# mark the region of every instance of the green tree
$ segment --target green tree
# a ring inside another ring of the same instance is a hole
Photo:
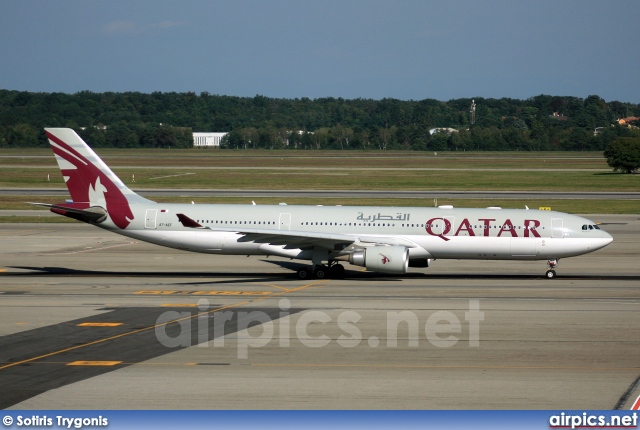
[[[393,126],[389,128],[380,128],[378,131],[378,145],[380,150],[386,150],[389,145],[392,144],[395,139],[397,132],[397,126]]]
[[[449,133],[445,131],[436,131],[431,137],[428,144],[428,149],[435,151],[443,151],[447,149],[449,145],[450,137],[451,137]]]
[[[8,138],[6,139],[8,147],[33,147],[38,146],[38,131],[33,127],[24,123],[20,123],[8,128]]]
[[[340,149],[344,149],[346,145],[348,149],[350,140],[352,140],[354,133],[352,129],[347,127],[344,127],[340,124],[338,124],[332,128],[331,133],[332,137],[340,144]]]
[[[104,133],[97,130],[92,126],[87,127],[83,127],[75,130],[84,141],[88,143],[91,147],[95,148],[104,147]]]
[[[302,134],[297,130],[293,130],[289,132],[288,137],[288,148],[291,149],[297,149],[301,147],[302,143]]]
[[[277,130],[271,125],[268,126],[259,130],[259,144],[261,148],[270,149],[274,149],[274,145],[276,144],[277,136]]]
[[[604,152],[604,156],[607,158],[607,162],[614,170],[626,173],[632,173],[637,171],[640,167],[640,138],[636,137],[637,138],[619,138],[610,143]]]
[[[318,129],[313,132],[312,136],[312,140],[314,144],[316,149],[323,149],[327,145],[329,138],[329,134],[330,130],[324,127]]]

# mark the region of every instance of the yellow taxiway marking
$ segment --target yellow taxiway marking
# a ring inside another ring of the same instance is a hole
[[[169,290],[142,290],[134,293],[134,294],[149,295],[211,295],[234,296],[249,296],[254,295],[263,296],[272,294],[271,292],[259,291],[191,291]]]
[[[9,269],[0,269],[0,272],[5,272]]]
[[[281,286],[273,284],[268,283],[264,283],[261,285],[264,285],[279,289],[284,290],[286,292],[290,291],[290,290]]]
[[[323,280],[304,285],[303,286],[287,290],[286,293],[291,292],[299,291],[304,289],[326,283],[330,281],[330,280],[326,279],[328,280]],[[281,293],[274,294],[277,295],[275,296],[284,294],[285,292]]]
[[[207,311],[199,312],[191,315],[154,325],[111,336],[82,344],[66,348],[23,360],[10,363],[0,366],[0,370],[39,360],[82,348],[114,340],[135,334],[156,329],[171,324],[192,319],[196,319],[202,316],[252,303],[286,294],[288,291],[284,291],[272,295],[254,298],[250,300],[246,300]],[[329,282],[329,279],[307,284],[289,291],[296,291],[324,283]]]
[[[118,323],[114,322],[108,323],[110,322],[87,322],[83,323],[77,324],[77,326],[82,327],[116,327],[121,325],[124,323]]]
[[[68,366],[114,366],[118,364],[122,363],[122,361],[75,361],[73,362],[67,363]]]
[[[257,292],[249,291],[195,291],[190,294],[197,295],[238,295],[242,296],[249,295],[256,295],[261,296],[273,294],[270,292],[261,292],[255,291]]]
[[[172,291],[154,290],[141,290],[143,291],[138,291],[133,294],[139,294],[158,295],[164,295],[175,294],[179,292],[177,291]]]

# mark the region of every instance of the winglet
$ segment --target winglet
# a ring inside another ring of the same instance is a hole
[[[177,214],[177,217],[184,227],[193,228],[206,228],[194,220],[183,214]]]

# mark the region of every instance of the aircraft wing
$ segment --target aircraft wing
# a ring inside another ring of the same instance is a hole
[[[313,232],[305,231],[262,229],[239,227],[216,227],[204,226],[183,214],[177,214],[180,221],[185,227],[211,230],[217,232],[230,232],[242,235],[238,242],[252,242],[283,246],[287,249],[305,248],[317,246],[331,250],[342,249],[355,244],[395,245],[399,245],[414,248],[417,244],[402,238],[390,236],[374,236],[351,234]]]

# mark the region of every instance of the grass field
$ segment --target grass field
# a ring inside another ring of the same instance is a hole
[[[292,170],[264,169],[257,165],[253,168],[240,168],[219,170],[201,169],[133,168],[113,168],[114,172],[126,183],[133,188],[267,189],[285,190],[289,189],[360,190],[488,190],[505,191],[512,190],[565,191],[638,191],[640,184],[640,175],[629,175],[603,171],[543,171],[534,169],[522,171],[510,169],[485,171],[461,169],[451,170],[411,170],[407,169],[387,170],[352,170],[348,167],[317,170],[308,169]],[[64,187],[64,183],[56,166],[49,169],[0,168],[0,187],[48,187],[55,188]],[[131,180],[135,174],[135,185]],[[47,182],[47,174],[52,178]]]
[[[446,152],[436,155],[426,152],[338,151],[194,150],[127,150],[103,149],[98,152],[126,184],[140,188],[274,189],[316,189],[493,190],[608,191],[637,191],[640,176],[617,174],[610,170],[599,152],[560,153],[550,152]],[[63,183],[54,158],[48,149],[31,149],[26,151],[6,150],[0,154],[0,187],[61,187]]]
[[[600,152],[539,152],[535,153],[513,152],[447,152],[437,153],[402,151],[346,151],[186,150],[132,150],[98,149],[98,153],[131,188],[242,189],[297,190],[419,190],[572,191],[639,191],[640,176],[612,173]],[[51,152],[47,149],[5,150],[0,154],[0,187],[23,188],[64,188],[64,183]],[[441,199],[437,203],[473,207],[496,206],[530,208],[549,205],[555,210],[576,213],[640,213],[640,201],[551,200],[459,199]],[[432,199],[285,199],[290,204],[432,206]],[[0,209],[29,209],[22,202],[37,199],[32,196],[0,196]],[[229,198],[211,199],[193,198],[198,203],[249,203],[244,199]],[[279,203],[281,199],[255,199],[258,204]],[[161,199],[157,201],[181,201],[176,198]]]

